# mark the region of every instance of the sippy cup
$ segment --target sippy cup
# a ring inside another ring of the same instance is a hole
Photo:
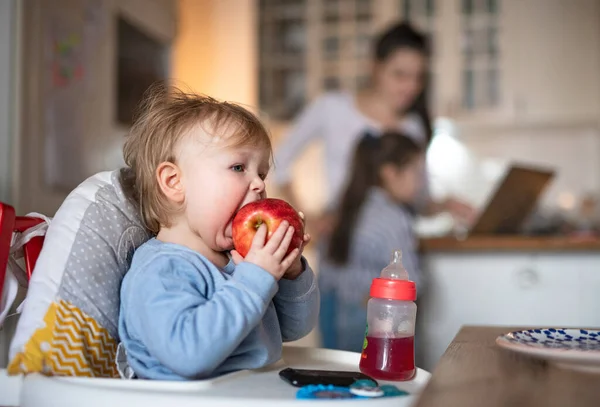
[[[416,373],[414,358],[414,337],[417,306],[414,302],[416,298],[416,287],[414,282],[408,280],[408,274],[401,263],[401,250],[394,250],[390,264],[383,269],[379,278],[374,278],[370,290],[370,299],[367,306],[367,326],[360,364],[360,370],[365,374],[376,379],[394,381],[403,381],[412,379]]]

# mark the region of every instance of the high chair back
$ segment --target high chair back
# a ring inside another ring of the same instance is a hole
[[[14,208],[7,204],[0,202],[0,296],[3,289],[13,233],[16,232],[20,233],[45,221],[41,218],[37,218],[24,216],[16,216]],[[31,277],[34,267],[43,246],[44,236],[36,236],[26,243],[23,247],[27,276],[28,280]]]

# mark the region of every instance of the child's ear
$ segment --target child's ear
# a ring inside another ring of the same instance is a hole
[[[185,191],[182,179],[182,173],[180,169],[176,164],[169,162],[164,162],[158,165],[156,172],[156,177],[160,188],[163,194],[171,201],[180,204],[184,202],[185,196]]]

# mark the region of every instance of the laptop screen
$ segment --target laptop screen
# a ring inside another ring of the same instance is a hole
[[[496,234],[519,234],[523,223],[536,205],[541,195],[555,174],[553,170],[535,168],[517,165],[511,165],[504,178],[499,184],[491,198],[470,231],[469,235]]]

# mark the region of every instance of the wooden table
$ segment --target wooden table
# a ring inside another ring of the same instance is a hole
[[[495,343],[495,338],[503,333],[524,328],[507,328],[466,326],[461,329],[437,365],[429,382],[415,407],[461,407],[478,406],[537,407],[600,406],[600,375],[582,373],[558,368],[542,360],[530,358],[499,348]]]

